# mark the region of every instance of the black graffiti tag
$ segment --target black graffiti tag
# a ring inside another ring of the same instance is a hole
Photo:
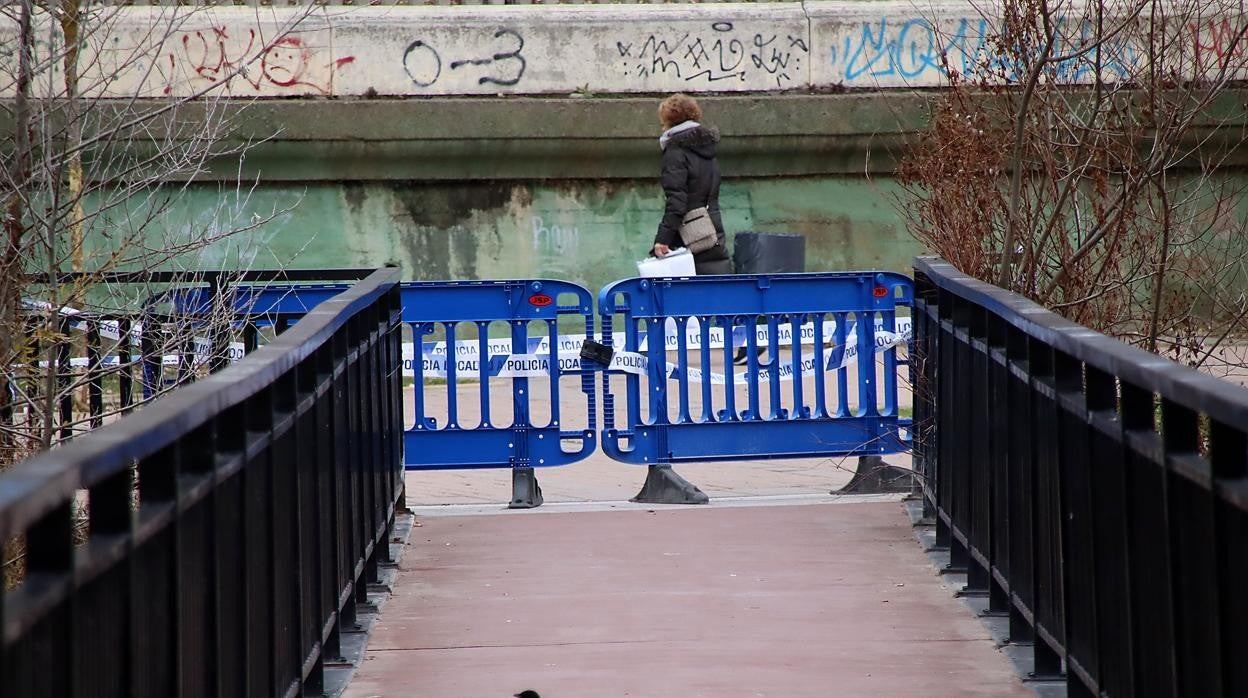
[[[525,71],[527,64],[521,53],[524,46],[523,37],[513,30],[507,29],[501,29],[492,36],[497,39],[508,35],[516,40],[516,47],[511,51],[494,53],[491,57],[480,59],[467,59],[452,62],[449,67],[453,70],[465,66],[487,66],[497,62],[513,60],[518,62],[514,76],[508,78],[485,76],[478,78],[478,84],[494,84],[508,86],[517,84]]]
[[[403,63],[405,71],[414,84],[421,87],[428,87],[435,83],[440,75],[441,69],[441,58],[435,49],[421,40],[416,40],[409,44],[404,54]]]
[[[500,29],[493,34],[494,40],[509,37],[515,41],[515,46],[509,50],[496,52],[485,58],[469,58],[451,61],[449,65],[450,71],[468,67],[478,67],[483,68],[513,62],[509,71],[506,67],[498,69],[497,75],[486,75],[478,78],[478,85],[490,84],[509,86],[516,85],[524,75],[527,65],[526,59],[521,54],[524,47],[524,38],[517,32],[510,29]],[[412,82],[419,87],[428,87],[436,83],[441,74],[442,60],[437,50],[429,44],[421,40],[417,40],[410,43],[404,54],[404,68]]]

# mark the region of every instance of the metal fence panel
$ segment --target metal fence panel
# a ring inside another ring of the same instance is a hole
[[[897,353],[909,343],[909,318],[897,314],[911,305],[913,296],[911,280],[899,274],[849,272],[621,280],[602,289],[598,301],[601,342],[615,348],[614,365],[602,376],[604,410],[603,451],[613,459],[633,464],[665,467],[680,462],[895,453],[908,446],[910,421],[898,413],[898,385],[907,359]]]
[[[0,476],[0,540],[25,537],[25,571],[14,589],[0,588],[0,684],[15,695],[135,696],[320,694],[325,661],[337,659],[338,632],[389,553],[389,531],[404,500],[397,411],[372,406],[399,403],[400,299],[396,271],[382,271],[320,305],[288,333],[241,362],[194,384],[181,387],[133,414],[14,467]],[[313,451],[302,446],[315,432],[325,432],[333,446]],[[319,519],[326,501],[338,503],[336,517]]]
[[[1244,595],[1244,550],[1248,513],[1248,391],[1075,325],[1020,297],[964,275],[940,259],[916,260],[917,359],[922,365],[915,391],[920,446],[915,450],[927,508],[934,512],[952,557],[966,562],[969,580],[986,580],[993,610],[1009,611],[1012,642],[1034,642],[1036,674],[1065,674],[1070,695],[1239,696],[1248,689],[1242,656],[1248,647],[1248,595]],[[1000,407],[985,431],[979,399],[986,394]],[[971,446],[965,435],[976,434],[988,445]],[[995,462],[988,468],[977,462],[987,452]],[[962,369],[982,365],[987,355],[988,371]]]
[[[527,468],[566,465],[586,458],[596,447],[596,394],[591,371],[579,366],[579,341],[560,328],[593,328],[592,297],[586,289],[569,282],[549,280],[512,281],[410,282],[403,285],[403,322],[412,329],[413,357],[404,374],[415,381],[411,399],[414,416],[405,423],[405,449],[408,469],[489,468]],[[560,388],[562,377],[570,377],[584,404],[585,425],[573,425],[583,410],[566,409]],[[461,383],[476,382],[476,390],[460,392]]]

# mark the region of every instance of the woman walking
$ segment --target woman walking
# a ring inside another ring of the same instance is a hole
[[[701,125],[702,112],[696,101],[685,94],[675,94],[662,101],[657,112],[664,130],[659,140],[662,156],[661,182],[665,195],[665,209],[650,253],[657,257],[663,257],[676,248],[688,246],[693,250],[697,275],[731,274],[732,270],[719,209],[720,172],[716,157],[719,134],[717,129]],[[686,245],[689,232],[703,215],[713,222],[715,241],[704,250],[701,245]],[[682,226],[686,226],[686,237],[682,240]]]

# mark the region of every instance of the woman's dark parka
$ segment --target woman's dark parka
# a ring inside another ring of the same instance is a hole
[[[716,157],[719,134],[713,127],[698,126],[671,135],[663,152],[661,182],[666,198],[665,210],[654,241],[675,248],[683,246],[679,231],[686,212],[703,206],[707,207],[717,232],[719,244],[694,256],[698,274],[729,274],[732,270],[724,238],[724,229],[720,215],[719,202],[720,172]]]

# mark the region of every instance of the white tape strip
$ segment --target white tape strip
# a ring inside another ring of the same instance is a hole
[[[98,322],[101,338],[116,340],[120,338],[120,323],[115,320],[104,320]],[[47,310],[53,307],[50,303],[31,299],[24,299],[23,304],[27,309],[38,310]],[[142,323],[135,323],[131,330],[131,344],[138,344],[141,336]],[[72,317],[82,314],[81,310],[67,306],[58,309],[58,314],[68,317]],[[85,332],[88,324],[86,321],[71,321],[70,325],[71,329]]]
[[[558,354],[578,353],[585,339],[585,334],[557,335]],[[458,358],[478,357],[480,350],[480,341],[476,339],[456,341],[454,352]],[[694,318],[686,326],[686,346],[689,351],[702,350],[700,326]],[[487,339],[486,349],[488,356],[509,355],[513,353],[511,339]],[[529,338],[524,354],[550,354],[550,336]],[[665,326],[665,348],[674,351],[678,349],[678,335],[674,319]],[[722,349],[724,345],[724,333],[722,327],[713,327],[708,330],[709,349]],[[777,328],[777,344],[785,346],[793,344],[792,325],[785,322]],[[771,346],[770,334],[766,325],[754,327],[757,347]],[[447,354],[447,342],[423,342],[423,354]],[[811,346],[814,342],[814,323],[804,323],[800,329],[800,343]],[[733,333],[732,346],[737,347],[746,346],[746,327],[735,327]],[[824,321],[822,339],[826,342],[834,341],[836,329],[835,321]],[[907,317],[895,318],[895,329],[899,332],[910,332],[911,320]],[[617,332],[613,338],[613,350],[622,351],[625,345],[624,335]],[[648,334],[639,339],[639,351],[647,352]],[[411,359],[412,343],[404,343],[404,360]],[[876,332],[884,330],[883,319],[875,318]]]
[[[194,366],[198,366],[208,361],[212,351],[211,341],[204,337],[195,337],[192,341],[192,361]],[[226,357],[228,361],[232,363],[242,359],[245,354],[244,345],[240,342],[231,342],[228,347]],[[120,365],[120,358],[117,354],[100,357],[100,365],[106,367],[115,367]],[[172,353],[161,356],[161,363],[166,366],[178,365],[182,355],[176,353]],[[75,357],[70,359],[70,367],[77,369],[85,369],[89,365],[87,357]],[[132,354],[131,361],[136,363],[142,357],[137,354]],[[38,363],[40,368],[46,368],[49,363],[45,360]]]
[[[538,378],[552,375],[549,354],[527,353],[492,357],[485,368],[488,378]],[[845,347],[833,347],[824,352],[824,371],[840,370],[854,364],[858,358],[857,333],[849,333]],[[608,370],[647,376],[649,361],[645,355],[634,352],[615,352]],[[446,356],[427,354],[423,357],[422,376],[426,378],[449,378]],[[481,380],[481,363],[474,357],[455,359],[455,373],[457,381]],[[875,334],[875,351],[879,353],[895,347],[909,339],[909,332],[894,332],[880,331]],[[580,355],[567,353],[558,357],[558,367],[561,372],[580,370]],[[816,353],[803,354],[799,368],[802,375],[812,375],[818,370],[819,358]],[[790,381],[794,379],[792,362],[784,362],[776,368],[779,381]],[[678,380],[680,376],[678,363],[666,362],[666,375],[669,380]],[[748,370],[731,374],[734,384],[748,384]],[[688,381],[699,384],[703,379],[703,371],[690,367]],[[728,379],[723,373],[709,372],[711,384],[724,385]],[[771,381],[771,367],[761,367],[758,372],[758,382]],[[410,371],[410,359],[405,348],[405,371]]]
[[[488,378],[548,377],[552,374],[549,354],[513,354],[505,356],[492,356],[486,367]],[[609,369],[642,375],[646,373],[648,366],[648,359],[639,353],[629,352],[618,352],[613,355]],[[445,356],[427,355],[423,358],[422,375],[426,378],[448,378],[449,374]],[[476,359],[456,359],[455,368],[457,380],[481,380],[481,365]],[[558,357],[558,367],[561,372],[574,371],[581,369],[579,354],[566,354]]]
[[[829,372],[846,368],[858,361],[858,350],[856,333],[851,333],[847,338],[847,344],[843,352],[837,347],[825,353],[824,370]],[[875,352],[880,353],[900,345],[909,339],[909,332],[897,333],[881,331],[875,334]],[[802,376],[813,375],[818,369],[818,355],[814,353],[803,354],[799,367]],[[779,381],[794,381],[794,373],[792,363],[787,361],[780,364],[777,369]],[[771,381],[771,368],[762,366],[758,371],[758,380],[759,384]],[[678,364],[667,362],[668,380],[678,380],[680,372]],[[690,384],[702,383],[704,373],[697,369],[688,369]],[[748,371],[733,373],[733,384],[746,384],[750,381]],[[723,386],[727,380],[724,374],[710,372],[710,383]]]

